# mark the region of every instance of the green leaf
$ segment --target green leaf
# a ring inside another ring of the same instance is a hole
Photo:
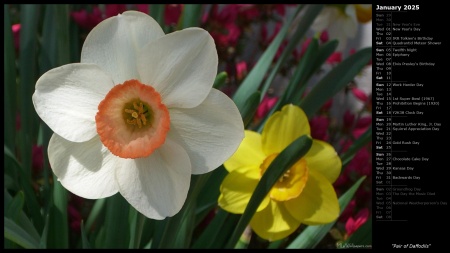
[[[299,5],[294,13],[283,26],[282,28],[274,39],[269,46],[264,52],[256,64],[249,73],[239,87],[233,96],[233,99],[240,111],[242,110],[245,104],[249,97],[257,91],[265,76],[265,75],[270,67],[278,49],[286,36],[289,28],[292,22],[297,15],[301,9],[301,5]]]
[[[212,172],[199,175],[192,175],[191,180],[191,184],[186,201],[179,213],[169,218],[167,223],[161,240],[158,248],[186,248],[190,245],[194,227],[195,215],[195,210],[197,197],[207,180],[211,176]]]
[[[307,96],[301,101],[299,105],[304,110],[308,117],[313,116],[316,111],[329,99],[346,86],[363,68],[370,60],[372,53],[372,48],[370,47],[361,50],[347,58],[334,68],[321,80],[315,85]]]
[[[119,194],[115,194],[114,196],[108,198],[106,202],[106,206],[105,229],[105,239],[103,242],[102,247],[111,249],[116,248],[123,249],[129,247],[129,237],[130,239],[128,219],[129,215],[129,205],[127,201]]]
[[[165,5],[163,4],[152,4],[150,5],[149,6],[150,12],[150,16],[154,18],[159,24],[162,28],[164,25],[164,15]]]
[[[16,90],[17,85],[16,82],[16,73],[15,52],[13,36],[12,31],[12,26],[10,18],[9,5],[4,4],[4,9],[4,142],[6,146],[12,150],[16,149],[15,148],[15,120],[17,111]]]
[[[365,133],[361,135],[358,139],[354,141],[344,154],[341,155],[341,159],[343,164],[343,168],[352,160],[357,151],[358,151],[372,140],[372,127],[370,126],[366,131]]]
[[[192,248],[196,249],[207,248],[212,248],[213,243],[217,241],[217,236],[223,232],[222,228],[229,215],[229,213],[220,208],[218,208],[218,210],[212,220],[197,239],[192,246]]]
[[[262,88],[261,95],[263,98],[265,95],[267,90],[270,86],[275,77],[279,70],[282,65],[285,64],[288,57],[292,52],[309,29],[311,25],[323,8],[325,6],[317,4],[312,5],[307,5],[306,10],[301,19],[292,38],[289,38],[288,44],[282,53],[272,71],[266,80],[266,81]]]
[[[252,121],[260,103],[261,99],[261,92],[257,91],[253,94],[252,94],[244,104],[240,111],[241,115],[243,119],[244,126],[247,127]]]
[[[218,89],[219,89],[225,84],[228,77],[228,76],[227,72],[223,71],[219,73],[218,73],[215,79],[213,86],[213,88]]]
[[[255,190],[250,199],[248,204],[233,233],[227,244],[226,248],[233,248],[236,244],[239,238],[250,221],[253,215],[262,201],[273,186],[285,172],[287,170],[308,152],[312,144],[312,140],[308,135],[303,135],[295,140],[280,153],[269,166],[267,170],[262,176],[259,183],[257,185]]]
[[[203,187],[202,191],[198,194],[196,209],[195,226],[197,226],[217,205],[217,201],[220,195],[219,187],[221,183],[225,177],[228,173],[222,164],[216,169],[212,173],[208,180]]]
[[[87,219],[86,226],[85,226],[88,232],[89,231],[92,229],[95,222],[98,222],[98,217],[103,216],[105,216],[101,214],[104,214],[104,209],[106,202],[106,198],[102,198],[104,199],[99,199],[95,200],[95,202],[91,210]]]
[[[82,248],[83,249],[89,249],[91,248],[88,238],[87,238],[84,224],[84,220],[82,220],[81,223],[81,228],[80,226],[81,232]]]
[[[21,127],[20,135],[21,143],[20,150],[22,166],[25,168],[26,176],[31,179],[31,169],[32,153],[31,155],[32,142],[37,134],[38,123],[38,119],[33,106],[31,98],[34,91],[37,78],[37,56],[39,13],[41,5],[31,4],[22,4],[20,7],[20,19],[21,23],[20,38],[20,54],[19,58],[20,82],[20,87],[21,109],[20,107]],[[42,221],[38,229],[42,229],[43,223]]]
[[[182,29],[190,27],[200,27],[201,16],[202,10],[202,5],[200,4],[184,4],[183,9],[183,13],[181,17],[182,21]]]
[[[136,249],[140,246],[143,229],[147,218],[130,205],[130,209],[129,213],[130,217],[130,235],[129,248],[132,249]]]
[[[37,249],[39,246],[39,242],[37,241],[23,229],[10,219],[6,217],[4,217],[4,236],[5,238],[10,240],[17,244],[26,249]]]
[[[21,191],[16,194],[16,195],[10,202],[6,208],[5,212],[5,216],[15,221],[17,221],[24,205],[24,193]]]
[[[64,249],[69,248],[69,233],[67,211],[67,205],[68,201],[67,196],[67,191],[60,183],[55,175],[53,175],[53,204],[50,208],[49,213],[49,235],[47,245],[48,248],[55,248]]]
[[[46,215],[44,228],[43,229],[39,242],[39,248],[42,249],[46,249],[47,247],[48,234],[49,222],[49,215]]]
[[[43,221],[42,216],[40,212],[41,207],[37,201],[35,193],[32,187],[32,183],[30,178],[28,177],[21,164],[17,161],[15,157],[11,151],[7,146],[4,146],[4,155],[5,161],[8,160],[12,162],[15,166],[18,172],[19,172],[20,188],[23,189],[25,196],[25,200],[26,209],[28,209],[24,212],[30,214],[32,220],[37,230],[42,229],[44,225]]]
[[[315,226],[308,226],[292,243],[288,245],[287,249],[308,249],[316,247],[328,232],[334,225],[336,221],[328,224]],[[366,177],[367,176],[363,176],[348,190],[339,198],[340,214],[343,212],[359,187]]]
[[[12,219],[22,228],[26,231],[37,241],[40,236],[36,229],[30,220],[25,214],[22,209],[23,207],[23,203],[25,200],[23,192],[18,192],[14,198],[10,195],[6,189],[4,189],[4,213],[5,217]],[[18,215],[15,220],[16,212]],[[20,206],[20,211],[19,209]]]

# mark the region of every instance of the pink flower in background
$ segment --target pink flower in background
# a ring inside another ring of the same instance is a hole
[[[79,211],[70,203],[69,203],[67,207],[68,214],[68,218],[71,230],[74,232],[79,233],[81,232],[80,227],[81,229],[81,223],[82,217]]]
[[[147,4],[136,4],[135,7],[136,5],[136,10],[137,10],[144,13],[149,14],[149,5]]]
[[[167,4],[165,5],[164,16],[164,20],[166,25],[177,25],[183,9],[183,4]]]
[[[278,97],[271,97],[267,95],[263,98],[263,99],[258,107],[257,112],[256,110],[255,116],[259,119],[263,119],[272,108],[276,103],[278,101]]]
[[[100,10],[96,5],[94,8],[93,6],[92,12],[88,12],[84,9],[77,11],[71,12],[71,16],[74,20],[79,26],[88,30],[90,30],[103,20],[102,18],[102,14]]]
[[[329,38],[328,32],[325,30],[323,31],[321,32],[323,33],[321,33],[319,38],[322,43],[328,42]]]
[[[340,52],[335,52],[331,54],[326,61],[329,64],[337,64],[341,62],[342,60],[342,53]]]
[[[238,80],[242,80],[247,74],[247,63],[245,61],[241,61],[236,64],[236,76]]]
[[[310,120],[311,134],[311,136],[315,139],[324,140],[322,141],[327,141],[328,137],[328,129],[330,122],[329,118],[327,116],[323,115],[319,115],[314,117]]]
[[[367,221],[369,215],[369,211],[368,208],[364,208],[362,209],[361,209],[355,217],[356,218],[350,217],[347,221],[345,227],[347,232],[347,236],[349,236],[352,234]]]
[[[126,5],[124,4],[105,4],[105,15],[104,19],[114,16],[115,16],[126,11],[127,9]]]
[[[20,46],[20,34],[21,24],[14,24],[13,26],[12,24],[12,29],[13,35],[14,45],[16,52],[16,54],[19,50]]]
[[[362,90],[356,87],[351,87],[351,91],[354,96],[359,100],[364,103],[368,101],[368,95]]]
[[[235,47],[239,38],[241,34],[241,29],[236,25],[237,11],[236,5],[231,4],[224,6],[219,12],[219,6],[215,3],[211,8],[210,12],[205,15],[202,19],[204,24],[217,45],[219,51],[224,50],[230,46]]]

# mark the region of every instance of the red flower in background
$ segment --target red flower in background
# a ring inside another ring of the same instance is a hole
[[[16,52],[16,54],[19,50],[20,46],[20,34],[21,24],[14,24],[13,26],[12,24],[12,29],[13,35],[14,45]]]
[[[327,116],[323,115],[320,115],[313,117],[310,121],[311,136],[315,139],[326,141],[328,140],[328,129],[330,122],[330,120]]]
[[[356,218],[351,217],[348,219],[345,225],[347,236],[348,237],[356,231],[367,221],[369,216],[369,212],[368,208],[365,208],[361,209],[355,217]]]

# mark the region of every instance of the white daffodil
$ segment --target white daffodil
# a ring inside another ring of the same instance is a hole
[[[244,137],[244,127],[239,111],[231,99],[212,87],[217,72],[218,58],[214,41],[207,31],[199,28],[189,28],[166,35],[154,19],[142,12],[128,11],[120,15],[104,20],[89,33],[83,45],[80,63],[69,64],[48,71],[39,78],[32,98],[36,111],[41,118],[54,132],[49,142],[48,152],[51,168],[63,186],[71,192],[84,198],[95,199],[109,197],[118,192],[138,211],[152,219],[161,219],[175,215],[185,202],[190,183],[191,174],[200,174],[210,172],[219,166],[235,152]]]
[[[354,38],[356,34],[358,26],[358,22],[355,9],[355,5],[351,4],[345,5],[331,5],[325,6],[322,11],[312,24],[311,29],[317,32],[321,32],[326,30],[330,39],[337,39],[339,43],[336,51],[342,51],[346,47],[348,38]]]

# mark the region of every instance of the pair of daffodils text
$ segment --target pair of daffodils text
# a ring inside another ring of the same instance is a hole
[[[301,224],[314,225],[324,224],[334,221],[338,216],[340,210],[337,197],[332,184],[338,177],[341,171],[342,163],[334,148],[328,143],[314,139],[310,150],[290,168],[284,174],[275,184],[260,205],[250,222],[250,226],[256,234],[262,238],[272,241],[283,239],[298,229]],[[246,130],[244,139],[235,154],[223,164],[229,173],[224,180],[220,188],[221,194],[218,201],[220,206],[228,212],[242,214],[246,207],[259,181],[272,162],[289,144],[302,135],[310,135],[310,128],[307,116],[300,107],[293,105],[285,105],[282,110],[274,113],[267,121],[261,133]]]
[[[36,111],[41,118],[54,132],[49,142],[48,151],[50,165],[61,184],[71,192],[84,198],[95,199],[109,197],[118,192],[137,210],[151,219],[163,219],[179,212],[186,199],[192,174],[202,174],[212,171],[226,161],[237,149],[244,137],[244,126],[239,112],[232,100],[212,86],[217,73],[218,63],[217,51],[212,37],[203,29],[189,28],[166,35],[156,21],[146,14],[135,11],[127,11],[120,15],[104,20],[89,33],[83,45],[80,63],[69,64],[48,71],[39,78],[32,98]]]

